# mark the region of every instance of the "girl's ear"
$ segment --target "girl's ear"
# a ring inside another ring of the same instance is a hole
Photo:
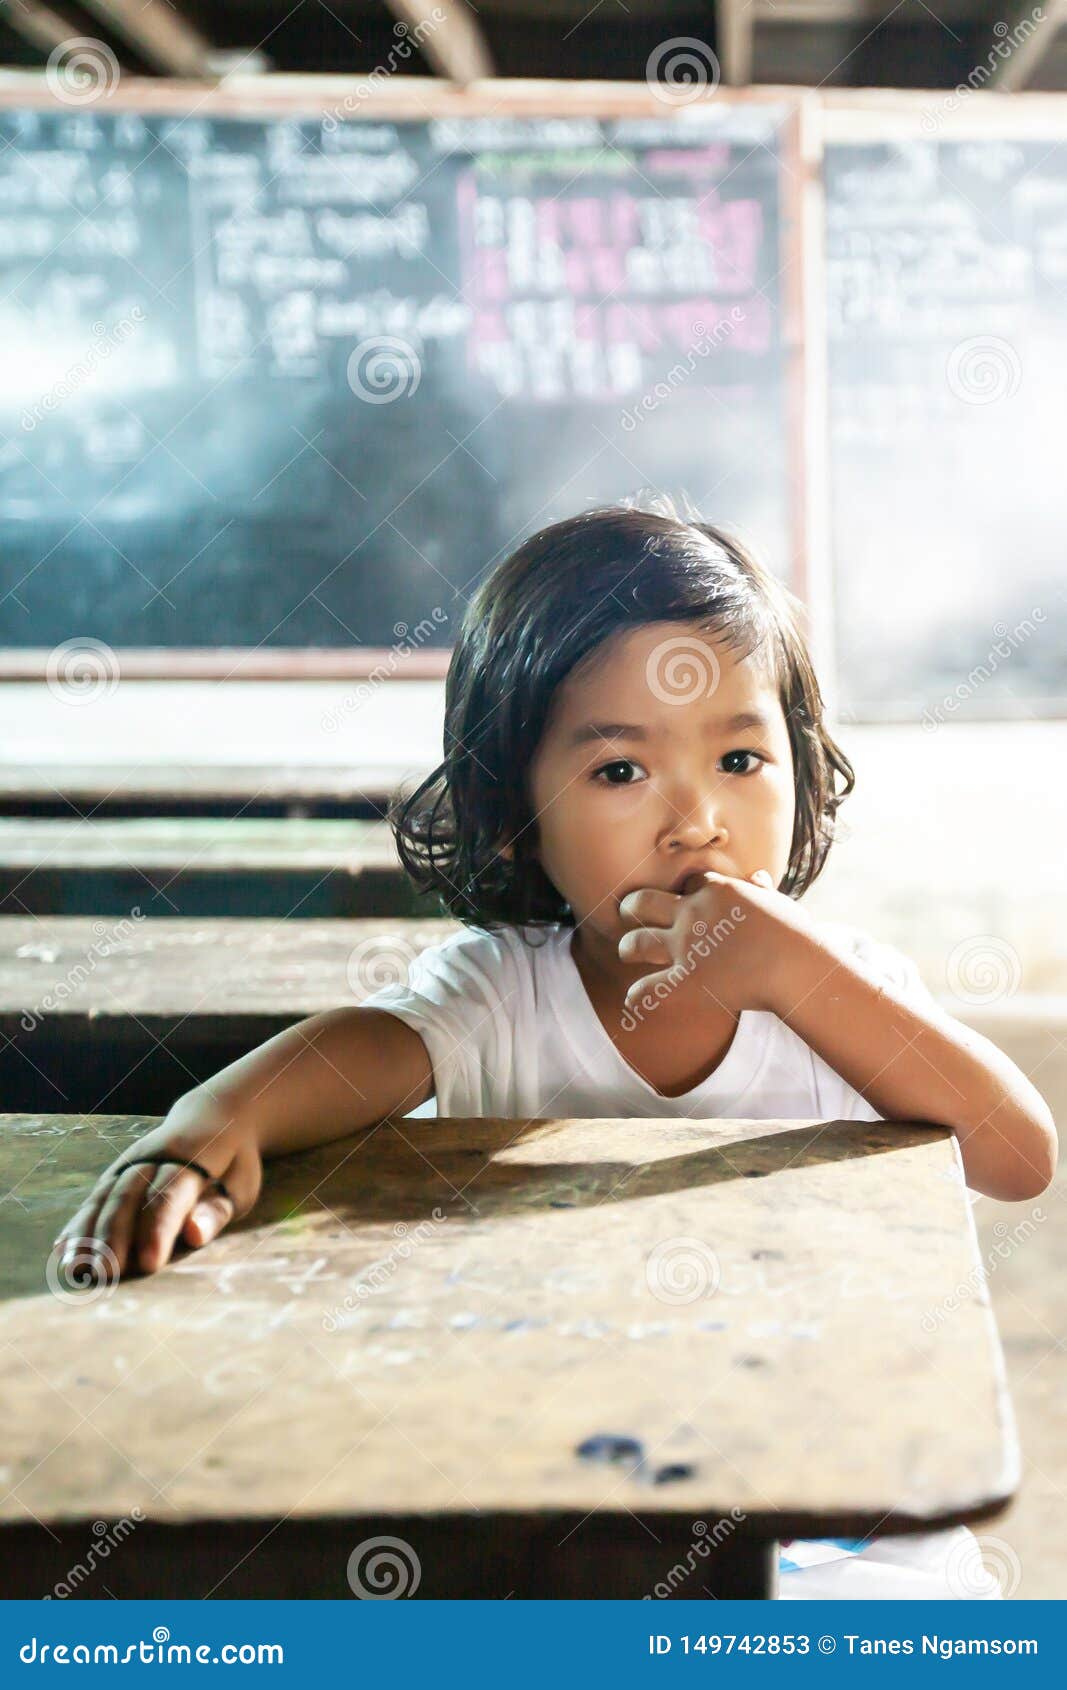
[[[514,851],[513,846],[510,842],[506,842],[499,847],[498,854],[506,860],[511,861],[514,859]],[[535,846],[532,850],[531,854],[537,861],[537,850]]]

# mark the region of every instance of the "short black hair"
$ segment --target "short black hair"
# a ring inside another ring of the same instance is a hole
[[[856,783],[853,769],[823,724],[824,705],[802,628],[803,606],[737,539],[709,524],[622,505],[599,507],[546,527],[527,539],[487,576],[469,601],[447,674],[443,761],[410,794],[397,794],[388,811],[400,859],[419,892],[437,894],[448,915],[489,931],[502,926],[574,925],[572,912],[535,857],[537,839],[527,777],[559,686],[596,648],[614,635],[657,621],[692,622],[744,656],[764,653],[787,723],[794,765],[795,817],[788,870],[778,889],[798,899],[821,873],[832,840],[837,809]],[[500,855],[510,841],[513,855]]]

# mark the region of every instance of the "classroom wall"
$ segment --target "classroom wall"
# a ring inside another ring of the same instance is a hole
[[[1067,886],[1063,872],[1067,817],[1067,721],[1025,721],[915,726],[838,726],[837,736],[856,768],[858,785],[841,812],[841,834],[822,877],[808,896],[813,913],[858,924],[912,954],[934,994],[982,1006],[1027,994],[1067,994]],[[77,705],[32,682],[0,685],[0,736],[9,762],[158,762],[334,766],[409,763],[413,771],[428,767],[439,755],[444,694],[441,682],[235,683],[121,682]]]

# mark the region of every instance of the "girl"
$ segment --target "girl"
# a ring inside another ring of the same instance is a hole
[[[839,806],[855,784],[852,768],[829,734],[795,599],[734,540],[709,525],[622,507],[593,510],[534,534],[488,577],[472,597],[447,675],[443,764],[390,814],[402,862],[421,889],[432,890],[465,930],[415,959],[408,983],[293,1026],[178,1100],[162,1124],[113,1162],[56,1242],[83,1265],[91,1240],[99,1273],[155,1272],[179,1242],[198,1248],[256,1203],[263,1158],[317,1144],[435,1102],[438,1115],[716,1117],[933,1121],[956,1133],[969,1186],[999,1198],[1034,1198],[1049,1183],[1056,1161],[1056,1131],[1044,1099],[1002,1052],[940,1011],[909,958],[861,932],[808,918],[799,902],[826,862]]]

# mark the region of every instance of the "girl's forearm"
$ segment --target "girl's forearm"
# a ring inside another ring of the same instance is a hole
[[[950,1128],[959,1140],[967,1185],[1000,1200],[1025,1200],[1041,1194],[1054,1175],[1057,1155],[1057,1131],[1048,1105],[1019,1068],[991,1042],[936,1008],[928,1013],[911,1006],[896,989],[872,978],[853,957],[837,950],[820,934],[798,934],[774,980],[772,1010],[886,1119],[927,1121]]]
[[[335,1140],[393,1115],[402,1116],[433,1095],[433,1071],[421,1037],[399,1019],[380,1010],[355,1006],[323,1012],[291,1026],[234,1062],[178,1101],[170,1115],[196,1121],[213,1120],[253,1136],[262,1157],[278,1156]]]

